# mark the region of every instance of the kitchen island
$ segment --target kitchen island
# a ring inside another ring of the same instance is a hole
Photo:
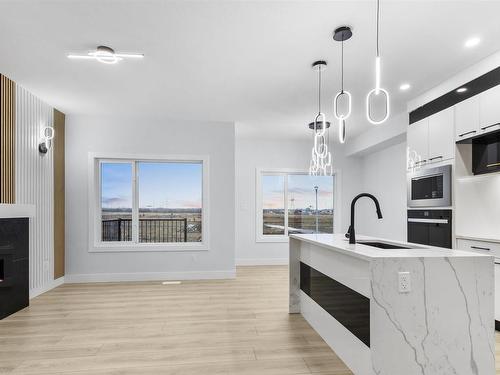
[[[304,234],[290,236],[290,313],[300,313],[356,375],[429,375],[438,374],[491,375],[495,374],[494,311],[494,262],[491,256],[469,252],[358,236],[356,244],[352,244],[341,234]]]

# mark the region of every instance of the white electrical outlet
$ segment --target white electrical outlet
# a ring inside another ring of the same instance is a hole
[[[409,293],[411,290],[411,276],[410,272],[398,272],[398,288],[400,293]]]

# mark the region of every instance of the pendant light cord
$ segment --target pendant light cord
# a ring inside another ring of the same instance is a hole
[[[322,67],[323,66],[319,65],[318,70],[318,114],[321,113],[321,75]]]
[[[341,47],[341,93],[344,93],[343,87],[344,81],[344,38],[342,38]]]
[[[379,51],[379,27],[380,9],[380,0],[377,0],[376,17],[377,17],[376,22],[376,54],[378,58],[380,54]]]

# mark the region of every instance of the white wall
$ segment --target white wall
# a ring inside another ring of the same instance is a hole
[[[363,191],[374,194],[379,200],[383,216],[382,221],[377,218],[373,202],[365,198],[359,199],[356,209],[356,233],[396,240],[406,241],[407,237],[406,210],[407,206],[406,185],[406,141],[377,152],[364,156],[361,161],[361,171]]]
[[[235,132],[233,123],[209,123],[176,121],[160,118],[69,115],[66,119],[66,281],[88,281],[203,278],[221,278],[234,276],[235,197],[234,193],[235,173]],[[88,152],[164,155],[186,154],[195,155],[208,155],[210,160],[210,199],[210,251],[192,251],[96,253],[89,253],[88,234]]]
[[[39,153],[38,148],[42,127],[53,124],[53,108],[36,97],[20,86],[16,85],[16,199],[16,204],[31,204],[35,206],[35,215],[30,224],[30,260],[29,264],[30,286],[30,296],[34,297],[54,286],[54,245],[53,186],[53,166],[52,149],[45,156]]]
[[[306,136],[304,140],[260,139],[237,136],[236,145],[236,195],[237,199],[236,214],[237,221],[236,228],[236,263],[241,265],[256,264],[288,264],[288,243],[268,243],[256,242],[256,168],[287,168],[308,170],[312,139]],[[335,187],[341,189],[340,207],[334,207],[341,212],[341,221],[335,224],[335,232],[346,232],[349,215],[348,206],[352,197],[361,190],[361,178],[359,172],[360,165],[358,158],[344,158],[342,146],[334,144],[333,148],[334,168],[340,171],[340,183]]]

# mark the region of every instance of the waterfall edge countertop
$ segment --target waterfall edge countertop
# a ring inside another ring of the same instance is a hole
[[[356,375],[440,375],[444,374],[495,375],[494,310],[494,259],[492,255],[361,236],[356,236],[357,244],[352,244],[341,234],[292,234],[289,245],[289,313],[300,313],[350,369]],[[361,242],[371,242],[372,247]]]
[[[397,258],[444,257],[448,258],[459,257],[493,257],[489,254],[483,254],[462,250],[456,250],[398,241],[383,239],[369,236],[357,235],[357,244],[349,244],[349,240],[342,234],[291,234],[289,238],[294,238],[300,240],[335,251],[361,259],[368,260],[376,258]],[[406,247],[408,248],[384,249],[364,244],[362,242],[375,242],[398,246]]]

